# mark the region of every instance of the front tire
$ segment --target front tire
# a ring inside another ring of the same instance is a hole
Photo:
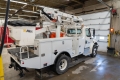
[[[94,43],[92,50],[91,58],[92,57],[96,57],[97,53],[98,46],[95,44]]]
[[[69,68],[70,58],[69,57],[65,55],[61,55],[60,58],[59,56],[56,62],[54,67],[56,68],[54,68],[57,74],[61,74],[65,73],[68,69]]]

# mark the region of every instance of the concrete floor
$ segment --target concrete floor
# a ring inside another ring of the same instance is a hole
[[[86,62],[82,62],[75,66],[69,69],[66,73],[61,75],[57,75],[53,77],[46,79],[47,80],[120,80],[120,59],[111,57],[106,55],[104,54],[106,53],[101,53],[95,58],[89,58],[91,59],[84,61]],[[20,73],[14,70],[15,69],[10,69],[8,68],[9,64],[9,57],[7,53],[7,51],[5,48],[3,51],[2,58],[3,56],[3,60],[5,75],[5,80],[39,80],[41,79],[36,79],[35,74],[35,70],[30,69],[30,72],[26,74],[23,78],[21,78],[17,75]]]

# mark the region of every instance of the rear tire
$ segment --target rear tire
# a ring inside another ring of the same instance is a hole
[[[94,43],[92,50],[91,58],[92,56],[93,58],[96,57],[97,53],[98,46],[95,44]]]
[[[61,55],[60,58],[59,56],[55,64],[54,68],[57,74],[61,74],[65,73],[68,69],[69,68],[70,58],[69,57],[65,55]]]

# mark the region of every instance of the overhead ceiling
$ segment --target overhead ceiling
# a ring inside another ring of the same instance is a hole
[[[100,3],[96,0],[11,0],[9,14],[9,16],[12,16],[12,18],[22,18],[31,19],[36,20],[34,19],[39,19],[39,12],[38,12],[40,8],[38,7],[41,6],[45,6],[59,9],[64,12],[69,12],[67,13],[75,14],[74,10],[78,10],[84,7],[85,7],[97,4]],[[0,18],[5,16],[6,8],[6,1],[8,0],[0,0]],[[102,0],[106,2],[106,1],[110,1],[108,0]],[[13,17],[12,14],[13,14],[16,13]],[[22,10],[21,8],[24,6],[24,7]],[[18,11],[17,13],[15,12]]]

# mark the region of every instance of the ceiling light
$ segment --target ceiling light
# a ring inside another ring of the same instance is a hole
[[[40,13],[32,11],[25,10],[21,10],[24,12],[28,12],[38,14]]]
[[[22,4],[28,4],[26,2],[22,2],[14,0],[10,0],[10,2],[12,2]],[[8,0],[4,0],[6,1]]]
[[[8,9],[10,10],[17,11],[17,9]]]

